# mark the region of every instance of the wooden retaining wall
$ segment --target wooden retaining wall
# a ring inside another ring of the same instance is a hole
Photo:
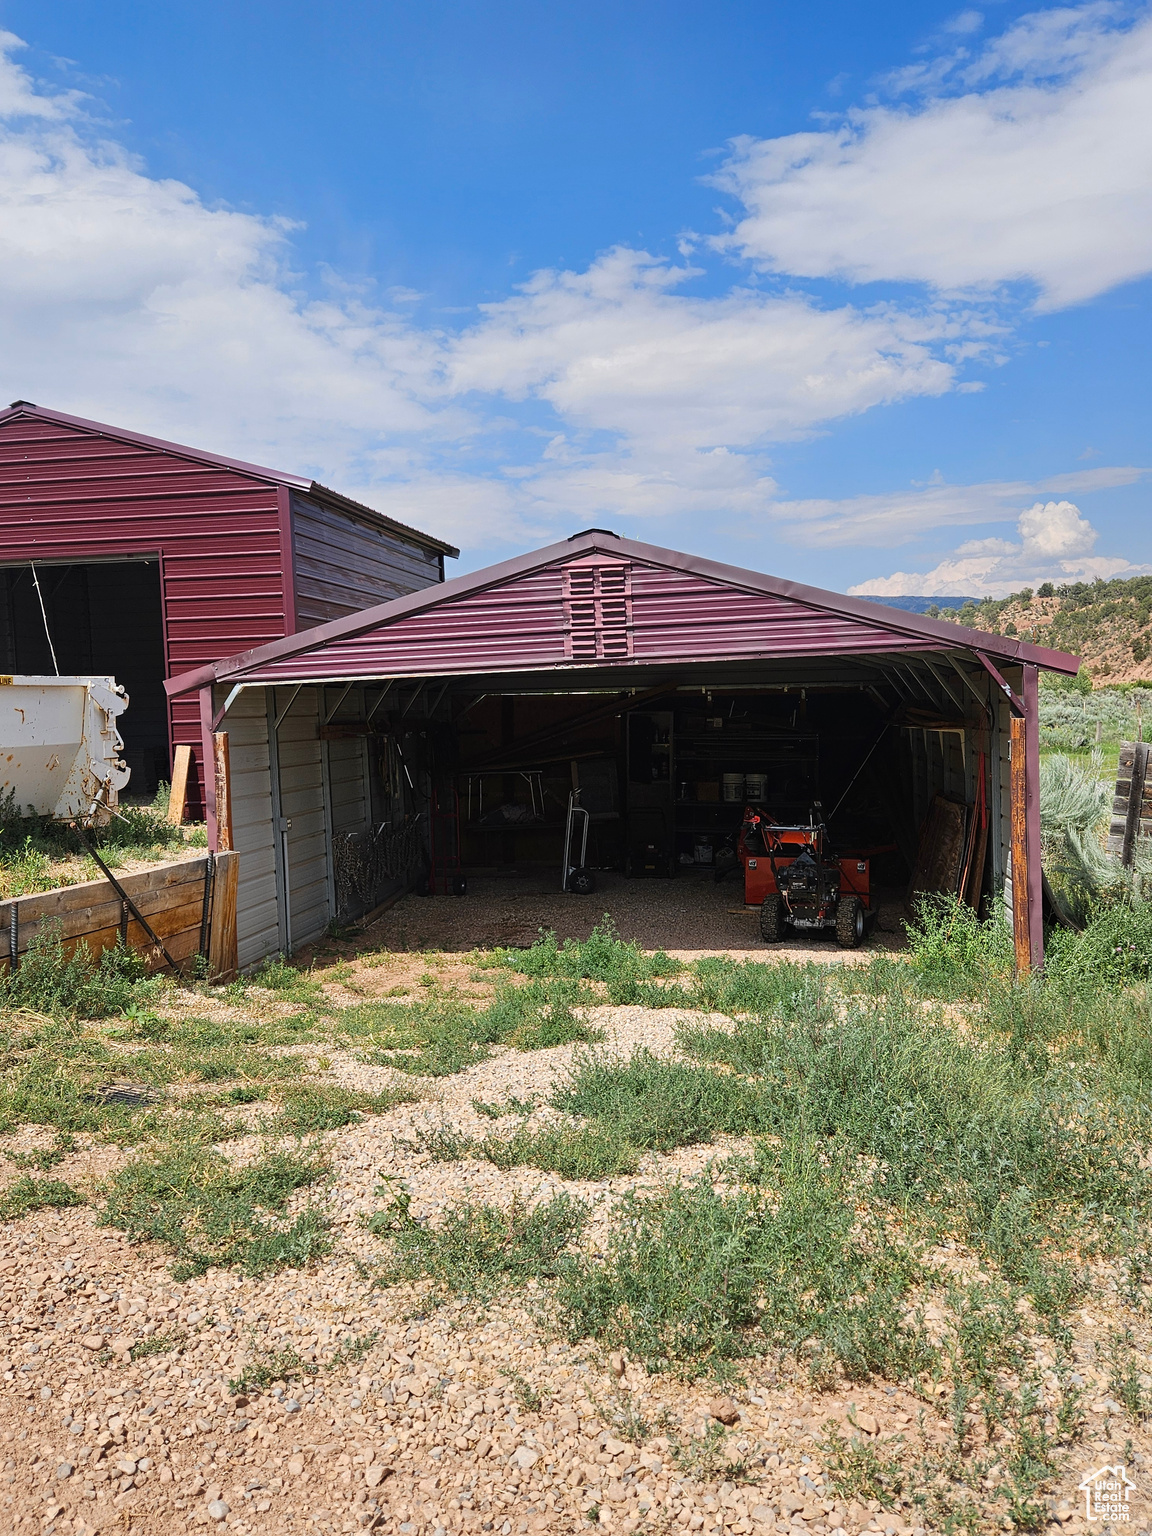
[[[85,942],[93,954],[115,945],[122,932],[128,946],[142,953],[151,971],[166,968],[166,961],[134,916],[126,912],[121,899],[106,878],[0,902],[0,963],[9,966],[12,911],[16,909],[18,961],[47,923],[57,923],[68,951]],[[117,880],[181,968],[191,972],[191,959],[200,949],[209,856],[205,854],[122,876],[114,870]],[[229,852],[215,855],[208,908],[208,954],[211,976],[225,980],[237,972],[237,890],[240,854]]]

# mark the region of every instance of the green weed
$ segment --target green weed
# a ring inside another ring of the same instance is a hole
[[[119,1170],[104,1187],[105,1206],[99,1223],[122,1229],[132,1242],[156,1241],[174,1255],[173,1274],[179,1281],[204,1272],[210,1267],[236,1265],[253,1276],[290,1265],[302,1267],[331,1251],[326,1222],[315,1210],[302,1211],[289,1226],[274,1224],[284,1218],[287,1201],[296,1190],[315,1182],[326,1171],[319,1160],[275,1150],[247,1167],[236,1167],[209,1146],[177,1143],[161,1148],[155,1156],[140,1154]]]
[[[275,1134],[290,1134],[300,1137],[340,1128],[361,1121],[363,1113],[384,1114],[400,1103],[414,1102],[418,1097],[416,1093],[400,1088],[376,1094],[322,1084],[306,1084],[284,1090],[279,1093],[280,1109],[276,1116],[263,1122],[262,1129]]]
[[[518,1166],[529,1166],[559,1174],[562,1178],[601,1180],[636,1171],[640,1161],[639,1150],[609,1126],[598,1123],[590,1126],[548,1126],[532,1131],[522,1127],[509,1137],[490,1136],[474,1146],[474,1151],[502,1169]]]
[[[160,978],[147,978],[142,957],[134,950],[118,945],[102,951],[95,959],[84,942],[66,953],[59,921],[45,921],[33,937],[15,972],[7,972],[0,979],[0,1006],[65,1017],[104,1018],[121,1012],[134,1001],[156,995],[167,984]]]
[[[439,1288],[452,1293],[486,1295],[505,1284],[520,1285],[530,1279],[553,1279],[568,1264],[567,1251],[582,1233],[588,1217],[586,1206],[564,1194],[531,1208],[518,1198],[508,1207],[466,1203],[448,1209],[441,1224],[434,1228],[411,1222],[400,1227],[393,1239],[391,1280],[429,1279]]]
[[[63,1208],[86,1205],[86,1197],[61,1180],[35,1179],[25,1174],[6,1188],[0,1196],[0,1221],[16,1220],[44,1208]]]
[[[143,1359],[181,1349],[187,1337],[182,1331],[170,1333],[155,1333],[133,1344],[130,1351],[131,1361],[135,1363]]]
[[[304,1361],[295,1348],[290,1346],[277,1350],[254,1348],[239,1377],[228,1382],[229,1393],[234,1396],[262,1391],[277,1382],[285,1383],[318,1373],[319,1367],[313,1363]]]
[[[710,1068],[661,1058],[642,1047],[626,1060],[587,1055],[577,1058],[568,1081],[553,1094],[552,1104],[570,1114],[590,1118],[612,1127],[617,1138],[636,1147],[664,1152],[686,1144],[711,1141],[719,1133],[747,1133],[761,1125],[759,1092],[738,1076],[716,1072]]]
[[[926,1367],[933,1354],[918,1325],[904,1316],[903,1301],[921,1272],[913,1254],[890,1239],[878,1223],[860,1218],[847,1159],[830,1160],[813,1143],[797,1143],[773,1153],[766,1149],[757,1176],[764,1181],[728,1194],[718,1193],[706,1177],[649,1195],[630,1194],[622,1201],[603,1264],[582,1259],[562,1276],[557,1299],[571,1338],[594,1337],[607,1347],[627,1346],[652,1369],[697,1370],[763,1348],[765,1340],[795,1352],[821,1370],[830,1359],[853,1379],[882,1373],[897,1379]]]

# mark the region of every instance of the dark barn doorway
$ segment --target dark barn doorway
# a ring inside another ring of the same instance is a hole
[[[125,742],[123,754],[132,774],[126,799],[150,796],[170,774],[168,708],[163,683],[166,670],[159,562],[154,558],[70,564],[35,564],[45,611],[42,615],[31,564],[0,568],[0,672],[29,675],[84,675],[111,676],[127,690],[131,704],[118,723]]]

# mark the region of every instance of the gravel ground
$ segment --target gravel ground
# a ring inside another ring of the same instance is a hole
[[[559,938],[585,939],[604,914],[609,914],[621,937],[649,949],[661,948],[684,959],[715,953],[762,960],[771,956],[801,960],[844,960],[846,953],[866,954],[877,949],[904,948],[903,907],[898,892],[877,891],[878,922],[859,952],[844,952],[831,937],[798,937],[769,949],[759,937],[758,908],[744,906],[742,881],[734,874],[718,884],[708,870],[688,870],[673,880],[638,880],[611,873],[597,873],[598,889],[587,898],[562,894],[548,878],[535,876],[472,879],[466,896],[439,895],[426,898],[408,896],[387,911],[369,931],[369,942],[395,952],[410,951],[460,953],[495,947],[526,947],[534,942],[542,929],[555,931]]]
[[[607,1530],[829,1536],[838,1530],[920,1536],[908,1514],[834,1496],[817,1443],[829,1422],[880,1441],[896,1434],[943,1444],[949,1426],[918,1396],[882,1385],[821,1394],[772,1358],[747,1361],[740,1384],[681,1383],[585,1345],[570,1346],[548,1328],[544,1294],[531,1288],[487,1304],[433,1303],[423,1286],[373,1287],[370,1267],[384,1251],[357,1218],[381,1205],[381,1178],[407,1186],[414,1216],[432,1218],[458,1199],[539,1200],[561,1189],[600,1203],[600,1232],[621,1192],[721,1164],[741,1143],[732,1140],[648,1158],[635,1176],[587,1184],[471,1160],[440,1164],[418,1148],[416,1132],[444,1125],[478,1136],[495,1128],[473,1108],[472,1099],[544,1099],[571,1062],[573,1046],[538,1052],[500,1051],[455,1077],[412,1082],[423,1098],[325,1136],[335,1175],[323,1197],[339,1239],[332,1257],[312,1269],[253,1281],[222,1270],[177,1285],[157,1249],[130,1246],[89,1208],[40,1213],[0,1229],[0,1529],[23,1533],[134,1532],[146,1536],[204,1528],[246,1533],[383,1531],[407,1536]],[[1096,1307],[1077,1324],[1076,1363],[1086,1382],[1089,1427],[1081,1455],[1051,1501],[1050,1533],[1087,1531],[1075,1482],[1100,1462],[1145,1466],[1152,1442],[1107,1396],[1091,1348],[1113,1321]],[[469,974],[451,955],[364,956],[331,991],[348,999],[411,985],[428,966],[463,983]],[[679,1011],[602,1007],[592,1014],[608,1036],[601,1050],[670,1052]],[[396,941],[412,942],[421,925],[453,927],[452,949],[478,942],[461,918],[479,906],[447,900],[403,903],[381,927]],[[292,1349],[316,1371],[243,1396],[228,1389],[257,1349]],[[102,1144],[83,1146],[52,1174],[88,1188],[126,1154]],[[393,1073],[334,1052],[328,1080],[377,1089],[397,1080]],[[572,899],[534,895],[513,910],[533,925],[576,909]],[[725,911],[726,887],[703,886],[714,921],[744,934],[749,918]],[[0,1141],[0,1152],[48,1145],[46,1133],[29,1129]],[[684,928],[662,935],[667,945],[697,953],[704,933]],[[350,1336],[363,1341],[360,1359],[333,1362],[335,1348]],[[652,885],[636,909],[636,923],[654,923]],[[584,904],[577,929],[585,933],[599,911]],[[609,908],[626,935],[628,912],[613,898]],[[1148,1527],[1141,1493],[1130,1530]],[[203,1014],[203,996],[183,1003]]]

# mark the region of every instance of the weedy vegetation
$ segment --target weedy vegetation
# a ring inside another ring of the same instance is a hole
[[[448,1123],[419,1135],[418,1148],[441,1160],[483,1159],[502,1169],[534,1168],[572,1180],[608,1181],[646,1168],[644,1186],[610,1199],[607,1223],[590,1228],[594,1205],[569,1193],[499,1205],[464,1201],[421,1220],[403,1183],[386,1180],[363,1227],[381,1241],[370,1275],[376,1285],[410,1284],[424,1298],[491,1299],[529,1283],[542,1320],[573,1342],[624,1350],[654,1373],[725,1379],[762,1355],[816,1392],[879,1379],[918,1394],[937,1431],[877,1443],[830,1425],[821,1449],[831,1482],[843,1496],[918,1507],[923,1522],[951,1530],[1030,1529],[1044,1516],[1044,1496],[1086,1422],[1079,1312],[1087,1302],[1115,1317],[1096,1374],[1133,1426],[1152,1418],[1152,1396],[1137,1354],[1152,1291],[1150,1127],[1152,1112],[1152,911],[1129,894],[1097,902],[1083,932],[1053,934],[1045,974],[1017,981],[1002,913],[983,921],[956,902],[923,906],[906,953],[855,966],[703,960],[689,967],[622,941],[606,921],[582,944],[544,934],[532,948],[473,957],[496,983],[490,1002],[458,994],[430,972],[416,993],[335,1005],[319,973],[278,962],[213,994],[202,1018],[170,1004],[169,983],[141,977],[125,954],[70,955],[48,929],[0,996],[0,1136],[32,1124],[52,1133],[51,1146],[9,1155],[16,1175],[0,1196],[0,1221],[91,1200],[98,1220],[166,1251],[177,1279],[229,1264],[251,1275],[321,1260],[335,1243],[320,1200],[328,1174],[324,1137],[418,1097],[421,1078],[453,1075],[494,1052],[577,1047],[542,1116],[538,1100],[473,1100],[486,1134],[471,1136]],[[592,1010],[608,1002],[677,1010],[675,1054],[604,1051]],[[83,1136],[129,1149],[115,1173],[94,1190],[42,1176],[74,1152]],[[682,1469],[700,1477],[748,1477],[721,1432],[671,1448]],[[380,1094],[342,1088],[324,1076],[335,1048],[396,1071]],[[248,1390],[312,1370],[311,1362],[256,1350],[238,1383]],[[658,1180],[659,1157],[689,1146],[715,1149],[700,1177]],[[371,1349],[371,1339],[342,1343],[331,1363],[354,1364]],[[227,1147],[239,1136],[263,1138],[241,1161]]]

